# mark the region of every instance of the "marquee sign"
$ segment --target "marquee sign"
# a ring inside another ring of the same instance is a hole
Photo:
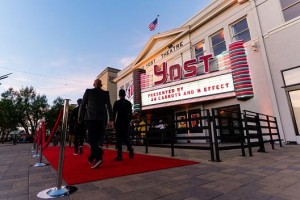
[[[218,56],[213,60],[218,60],[218,70],[231,69],[230,73],[221,75],[211,76],[209,78],[199,77],[203,75],[198,73],[199,67],[197,67],[197,63],[202,62],[204,74],[211,73],[210,71],[215,71],[214,67],[211,64],[212,54],[201,56],[184,62],[182,66],[180,64],[176,64],[169,66],[164,62],[161,67],[155,64],[154,67],[153,74],[149,74],[156,77],[155,81],[150,78],[146,71],[139,71],[138,75],[134,77],[135,87],[139,86],[141,93],[139,92],[139,99],[136,99],[136,105],[140,109],[144,106],[166,103],[184,100],[225,93],[235,92],[237,100],[247,100],[254,97],[253,90],[246,52],[243,41],[239,41],[229,44],[229,51],[223,52],[222,57]],[[180,80],[192,78],[190,82]],[[151,91],[142,89],[153,87]]]
[[[194,81],[170,86],[145,92],[141,94],[142,101],[142,105],[145,106],[169,102],[201,97],[210,95],[214,95],[222,93],[230,92],[234,91],[234,87],[231,73],[222,75]]]
[[[209,55],[200,56],[196,59],[192,59],[185,62],[184,63],[182,67],[178,64],[172,65],[168,69],[166,61],[165,63],[164,61],[161,69],[158,65],[154,65],[154,75],[157,76],[161,77],[161,79],[153,83],[156,85],[162,84],[166,82],[168,78],[168,73],[169,75],[169,80],[172,81],[177,81],[182,79],[189,78],[196,76],[198,72],[198,69],[196,65],[198,60],[199,62],[203,62],[204,66],[204,73],[208,73],[209,71],[209,61],[212,57],[212,54],[207,54]]]

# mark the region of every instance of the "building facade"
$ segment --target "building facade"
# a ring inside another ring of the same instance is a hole
[[[117,77],[117,73],[121,70],[109,67],[108,67],[100,73],[96,78],[102,81],[102,89],[110,92],[110,96],[111,104],[113,105],[116,100],[118,99],[117,92],[117,86],[115,82],[112,81]]]
[[[132,101],[135,111],[143,113],[150,118],[154,115],[168,115],[175,119],[187,119],[197,115],[199,110],[217,108],[220,112],[225,111],[241,112],[247,110],[277,117],[281,138],[287,142],[298,142],[298,128],[300,120],[299,105],[300,98],[299,91],[300,85],[297,76],[300,72],[300,60],[296,49],[300,41],[296,36],[300,28],[300,0],[287,1],[283,0],[215,0],[204,9],[199,12],[180,27],[152,36],[148,42],[132,64],[120,72],[114,80],[117,84],[118,89],[122,88],[126,89],[128,94],[127,98]],[[225,133],[234,136],[234,133]]]

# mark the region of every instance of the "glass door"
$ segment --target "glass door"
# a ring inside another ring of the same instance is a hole
[[[290,91],[289,93],[291,104],[292,110],[293,108],[294,121],[295,121],[294,125],[297,133],[299,134],[300,120],[300,90],[295,90],[297,91]]]
[[[238,105],[233,105],[229,106],[218,108],[218,114],[220,117],[220,130],[221,142],[226,142],[233,143],[240,142],[240,135],[239,135],[241,123],[240,122],[240,106]]]
[[[296,135],[299,135],[300,121],[300,83],[299,79],[300,73],[300,66],[298,66],[293,68],[282,71],[282,74],[284,82],[284,88],[286,92],[292,118],[295,131]]]

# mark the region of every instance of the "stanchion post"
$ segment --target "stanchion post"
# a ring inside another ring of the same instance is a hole
[[[46,166],[46,164],[42,162],[42,158],[43,146],[42,139],[43,141],[43,135],[41,127],[39,130],[40,132],[40,142],[41,140],[40,145],[40,151],[39,158],[39,162],[38,162],[33,166],[36,167],[41,167]]]
[[[31,150],[32,148],[32,152],[35,152],[36,150],[36,139],[35,141],[36,134],[35,136],[36,132],[35,132],[34,136],[34,140]]]
[[[33,157],[34,157],[34,158],[39,156],[39,154],[38,147],[39,149],[38,142],[38,137],[39,139],[38,135],[38,131],[36,131],[37,136],[36,134],[37,140],[35,141],[36,143],[35,147],[36,146],[35,150],[35,154],[31,156]]]
[[[58,167],[58,171],[57,188],[60,189],[61,189],[62,183],[62,172],[63,168],[64,154],[64,149],[66,136],[67,128],[68,115],[69,99],[66,99],[64,103],[63,121],[62,128],[62,133],[60,145],[60,153]]]
[[[68,112],[69,103],[69,99],[65,99],[64,104],[63,120],[62,125],[62,131],[60,147],[59,161],[58,166],[57,185],[56,187],[45,190],[39,193],[37,196],[41,198],[45,198],[48,199],[49,197],[52,198],[56,198],[66,196],[69,194],[69,190],[66,186],[62,186],[62,175],[64,156],[64,150],[66,134],[67,130]]]

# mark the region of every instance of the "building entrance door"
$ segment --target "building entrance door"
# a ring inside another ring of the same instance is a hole
[[[297,133],[299,134],[300,120],[300,90],[296,90],[294,91],[290,91],[289,94],[292,110],[293,110],[294,124],[296,132]]]
[[[300,136],[299,135],[300,131],[300,86],[299,78],[300,74],[300,66],[298,66],[293,68],[282,71],[282,75],[284,80],[284,86],[288,101],[292,119],[296,135]]]
[[[240,122],[240,105],[231,105],[233,106],[229,106],[218,108],[217,107],[218,114],[220,117],[220,130],[221,142],[226,142],[233,143],[240,142],[240,135],[239,137],[240,126],[243,126]]]

